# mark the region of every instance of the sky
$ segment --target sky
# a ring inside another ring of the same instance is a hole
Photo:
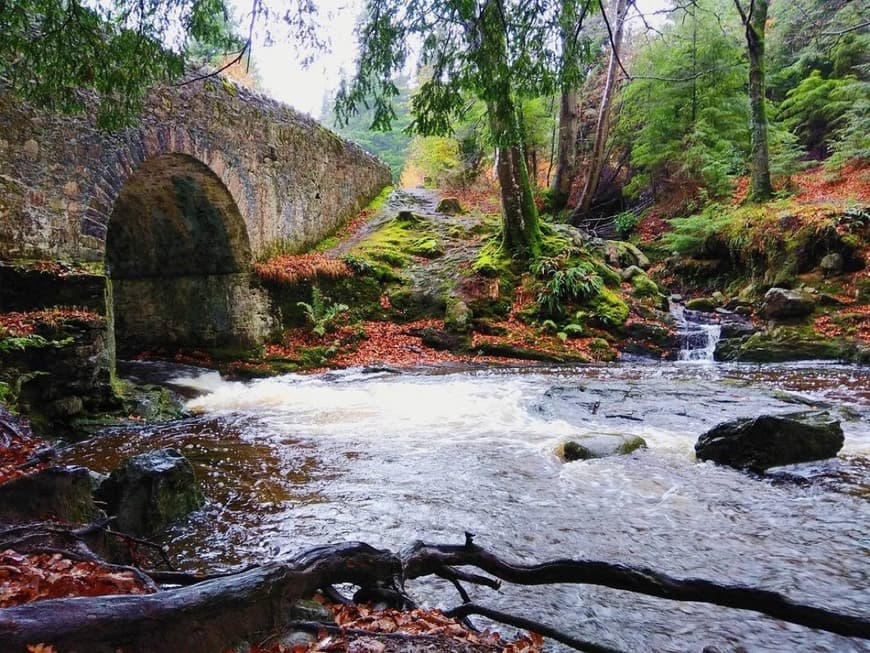
[[[272,96],[318,119],[325,93],[336,89],[344,69],[350,75],[353,71],[356,49],[356,39],[354,27],[363,5],[362,0],[315,0],[323,18],[324,25],[330,41],[330,50],[320,54],[310,66],[304,67],[293,47],[286,43],[277,42],[271,45],[263,44],[263,34],[254,35],[253,57],[263,90]],[[250,0],[231,0],[238,17],[244,16],[250,9]]]
[[[300,62],[299,56],[289,44],[278,42],[271,45],[264,44],[262,33],[254,35],[253,58],[264,92],[315,118],[319,119],[325,93],[337,89],[343,70],[349,75],[353,72],[356,52],[356,39],[354,28],[363,5],[363,0],[315,0],[323,18],[324,26],[330,41],[330,50],[320,54],[314,62],[306,68]],[[637,4],[645,13],[660,9],[667,4],[667,0],[637,0]],[[230,0],[240,21],[250,10],[251,0]]]

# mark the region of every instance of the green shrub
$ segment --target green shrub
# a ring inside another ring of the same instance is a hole
[[[626,239],[633,233],[642,216],[641,214],[636,214],[630,211],[625,211],[615,216],[614,221],[614,225],[621,238]]]

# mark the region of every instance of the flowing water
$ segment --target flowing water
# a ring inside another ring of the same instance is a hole
[[[715,350],[721,335],[721,326],[718,322],[711,319],[707,314],[695,311],[687,311],[682,303],[671,301],[670,308],[670,313],[674,320],[681,346],[677,358],[682,361],[690,361],[713,362]]]
[[[870,617],[870,368],[814,363],[784,366],[743,366],[643,363],[554,369],[549,368],[440,370],[400,375],[356,370],[312,376],[291,375],[246,383],[226,382],[212,372],[173,381],[195,395],[187,405],[195,416],[167,424],[112,430],[67,452],[68,459],[108,471],[122,458],[149,449],[173,445],[193,460],[209,501],[191,520],[166,534],[172,554],[187,568],[211,568],[287,556],[322,544],[356,539],[396,551],[417,540],[460,544],[465,530],[477,534],[476,542],[510,559],[531,562],[563,557],[582,557],[647,566],[678,577],[700,577],[778,590],[797,601]],[[505,587],[500,592],[473,587],[474,600],[551,623],[586,639],[630,651],[699,651],[711,644],[723,651],[868,651],[866,643],[789,625],[751,612],[660,600],[603,588],[583,586]],[[804,409],[809,405],[827,408],[841,419],[847,442],[838,459],[788,468],[793,480],[762,479],[694,459],[693,445],[699,434],[727,418]],[[554,452],[564,439],[602,432],[641,435],[650,447],[627,456],[563,463]],[[431,605],[448,607],[460,601],[453,588],[436,581],[409,583],[410,592]]]

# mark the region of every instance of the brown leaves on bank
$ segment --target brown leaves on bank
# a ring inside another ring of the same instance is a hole
[[[350,277],[354,272],[344,260],[330,258],[321,253],[310,253],[302,255],[281,255],[262,263],[254,264],[254,271],[262,279],[278,283],[293,284],[303,280],[312,280],[320,278],[336,279]]]
[[[535,633],[528,633],[513,641],[502,641],[500,634],[488,631],[473,632],[455,620],[447,617],[441,611],[417,609],[406,611],[391,609],[375,609],[365,605],[339,605],[329,604],[339,628],[321,629],[312,642],[289,645],[280,642],[251,648],[251,653],[309,653],[313,652],[372,653],[410,653],[428,651],[450,653],[541,653],[544,638]]]
[[[97,596],[115,594],[141,594],[149,592],[132,572],[111,570],[94,562],[69,560],[59,553],[26,555],[10,550],[0,551],[0,609],[44,599],[80,596]]]
[[[51,308],[37,311],[0,313],[0,337],[9,336],[20,337],[32,334],[37,325],[44,324],[50,326],[56,326],[66,321],[99,322],[105,320],[102,316],[89,311],[78,309]]]

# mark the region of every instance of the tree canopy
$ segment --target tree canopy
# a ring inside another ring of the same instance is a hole
[[[225,0],[118,0],[113,3],[95,3],[84,0],[0,0],[0,76],[13,92],[38,106],[69,113],[80,112],[85,106],[83,91],[95,92],[99,100],[98,126],[107,129],[114,129],[135,123],[147,90],[155,83],[176,81],[184,74],[187,63],[250,48],[250,30],[244,35],[237,35],[231,27],[231,14]],[[311,0],[277,0],[274,7],[264,0],[255,0],[248,15],[249,25],[277,23],[301,48],[321,45],[315,2]]]

